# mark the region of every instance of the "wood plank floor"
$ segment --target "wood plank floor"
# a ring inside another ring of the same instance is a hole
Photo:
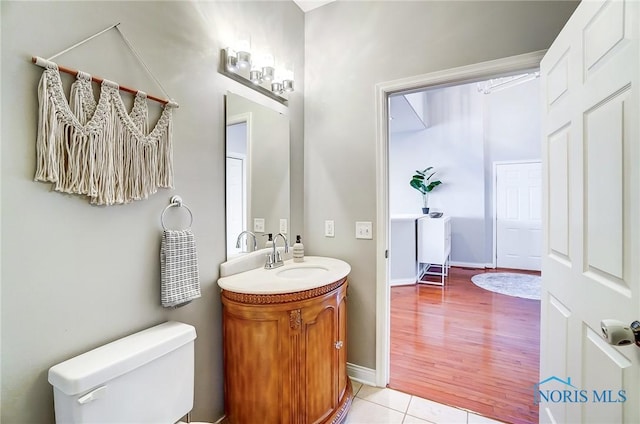
[[[539,381],[539,353],[540,301],[517,298],[487,291],[474,285],[469,278],[485,270],[452,267],[444,288],[420,284],[415,286],[391,287],[391,347],[389,387],[441,403],[462,408],[491,418],[510,423],[538,423],[538,407],[533,404],[533,385]],[[485,272],[513,272],[499,269]]]

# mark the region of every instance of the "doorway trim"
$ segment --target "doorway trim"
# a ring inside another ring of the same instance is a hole
[[[390,236],[389,231],[389,190],[388,177],[389,169],[388,156],[389,136],[388,132],[389,96],[395,93],[409,91],[416,91],[435,86],[443,87],[484,80],[498,76],[508,76],[526,70],[539,68],[546,49],[524,54],[405,78],[375,84],[376,135],[376,231],[378,235],[376,245],[376,323],[376,357],[375,384],[380,387],[385,387],[389,380],[390,350],[390,276],[388,254]]]
[[[245,222],[245,226],[247,229],[252,228],[251,224],[249,221],[251,214],[251,176],[251,169],[253,137],[252,128],[252,112],[246,112],[230,116],[226,119],[225,132],[225,156],[226,154],[226,131],[228,126],[244,123],[246,123],[246,153],[244,162],[244,166],[246,167],[245,179],[246,183],[245,188],[247,194]]]
[[[229,207],[230,203],[229,194],[231,192],[229,189],[228,182],[231,178],[229,174],[231,160],[239,161],[241,169],[242,187],[241,191],[242,199],[241,211],[242,217],[242,224],[241,228],[235,227],[235,232],[233,227],[229,225],[229,220],[227,220],[226,234],[238,234],[247,229],[247,178],[246,155],[233,152],[226,152],[226,160],[225,175],[227,183],[226,202],[226,213],[228,218],[230,213]],[[227,257],[242,252],[242,248],[236,249],[232,239],[232,237],[227,237],[227,243],[226,247]]]

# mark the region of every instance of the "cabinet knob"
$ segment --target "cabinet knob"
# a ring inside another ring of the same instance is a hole
[[[336,341],[334,347],[335,345],[335,348],[339,350],[340,349],[343,347],[343,341]]]

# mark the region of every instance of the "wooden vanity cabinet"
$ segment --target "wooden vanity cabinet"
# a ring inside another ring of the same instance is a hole
[[[262,295],[236,293],[222,290],[225,379],[225,407],[228,421],[232,424],[275,423],[287,424],[340,423],[345,418],[352,399],[352,390],[346,367],[346,302],[347,280],[345,278],[330,284],[302,292]]]

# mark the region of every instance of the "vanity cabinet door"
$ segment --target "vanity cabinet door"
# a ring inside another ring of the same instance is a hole
[[[283,341],[280,336],[286,318],[281,311],[274,311],[267,308],[259,309],[237,305],[235,308],[225,307],[223,318],[224,353],[225,369],[225,408],[232,423],[252,423],[256,422],[273,423],[281,422],[282,411],[287,409],[287,399],[281,395],[282,391],[283,376],[288,375],[287,363],[282,361]]]
[[[338,360],[336,373],[338,377],[338,402],[344,397],[348,382],[347,369],[347,315],[346,292],[346,288],[338,293],[338,343],[337,347],[338,353]]]
[[[333,411],[338,401],[337,387],[337,353],[335,345],[338,337],[337,306],[335,294],[322,302],[308,307],[302,310],[303,333],[304,341],[302,363],[302,372],[305,383],[305,395],[303,400],[303,409],[305,410],[308,423],[322,423]]]

